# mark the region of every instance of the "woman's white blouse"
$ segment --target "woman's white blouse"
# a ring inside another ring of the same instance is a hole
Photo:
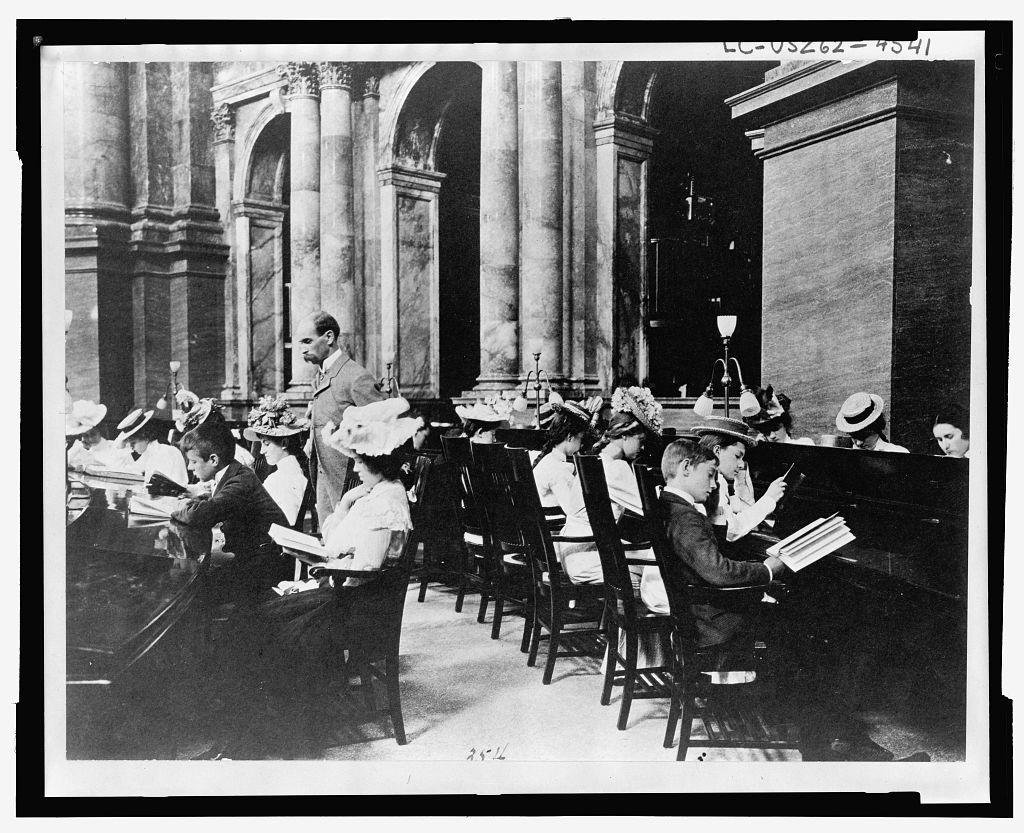
[[[718,476],[719,499],[717,508],[710,519],[713,525],[726,526],[726,537],[728,541],[734,541],[744,536],[761,523],[775,508],[776,502],[766,495],[752,504],[748,502],[754,493],[749,482],[749,476],[743,468],[736,475],[742,485],[737,488],[737,494],[729,495],[727,480],[720,472]]]
[[[387,560],[399,558],[412,524],[407,494],[401,482],[383,480],[353,503],[346,514],[341,515],[336,509],[323,525],[324,545],[331,557],[351,556],[352,561],[343,568],[353,570],[378,570]],[[346,586],[358,585],[360,581],[350,578],[345,581]]]
[[[534,468],[533,473],[541,503],[544,507],[555,507],[561,505],[560,496],[565,497],[571,489],[575,474],[575,468],[567,459],[562,451],[556,448],[547,453]]]
[[[90,448],[86,448],[79,439],[75,441],[68,453],[68,465],[73,467],[100,466],[117,471],[123,471],[130,470],[133,462],[130,452],[125,448],[119,448],[112,440],[102,439]]]
[[[269,475],[263,485],[266,490],[282,510],[291,525],[295,523],[306,489],[307,481],[296,458],[292,455],[287,455],[278,461],[275,471]]]
[[[140,457],[132,463],[132,470],[141,472],[145,480],[149,480],[154,471],[158,471],[162,474],[180,485],[186,485],[188,481],[187,469],[183,455],[177,448],[152,440]]]

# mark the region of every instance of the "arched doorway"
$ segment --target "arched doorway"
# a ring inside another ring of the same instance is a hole
[[[237,268],[244,271],[244,293],[239,293],[240,320],[249,328],[244,340],[249,346],[248,356],[239,356],[241,389],[249,398],[284,391],[289,383],[291,363],[289,236],[288,219],[290,118],[286,113],[275,115],[260,131],[253,145],[244,179],[244,197],[234,208],[236,231],[241,255]]]
[[[384,357],[393,356],[401,387],[407,395],[422,398],[457,395],[473,386],[479,373],[479,226],[481,69],[476,63],[448,62],[410,68],[410,84],[385,147],[393,164],[380,172],[382,191],[382,328]]]

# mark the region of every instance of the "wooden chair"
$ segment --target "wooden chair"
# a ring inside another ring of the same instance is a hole
[[[455,610],[461,612],[466,592],[477,592],[481,595],[477,621],[484,623],[489,602],[494,596],[494,565],[501,559],[493,550],[493,545],[486,526],[487,522],[478,497],[474,492],[470,470],[476,465],[473,459],[470,440],[465,437],[446,437],[442,438],[443,454],[451,467],[451,493],[462,536],[461,544],[464,556],[458,570],[458,591]]]
[[[608,642],[604,682],[600,703],[609,705],[612,687],[620,684],[623,688],[617,728],[625,731],[633,699],[668,698],[671,694],[670,665],[661,665],[637,668],[640,638],[659,641],[666,654],[671,623],[669,616],[652,612],[635,596],[628,567],[632,564],[651,564],[646,560],[630,560],[626,552],[648,549],[648,543],[625,544],[621,539],[613,514],[601,457],[591,455],[576,455],[575,461],[591,526],[593,530],[604,576]],[[619,634],[624,634],[625,657],[619,651]]]
[[[432,582],[449,584],[458,580],[466,556],[459,518],[453,497],[453,464],[444,459],[441,452],[424,455],[431,461],[426,473],[426,482],[419,513],[421,521],[422,561],[417,570],[419,585],[418,602],[424,602],[428,585]]]
[[[543,684],[550,684],[557,658],[564,657],[590,656],[594,653],[602,632],[603,585],[575,585],[563,574],[554,546],[556,542],[591,542],[590,537],[568,537],[551,534],[537,491],[528,454],[524,449],[509,448],[508,452],[514,478],[513,495],[523,539],[530,562],[534,587],[533,620],[528,665],[535,666],[540,640],[548,639],[548,654],[543,676]]]
[[[693,719],[698,716],[702,721],[708,738],[698,740],[699,746],[718,747],[798,748],[798,744],[767,724],[754,706],[738,704],[737,695],[742,688],[748,691],[759,682],[714,686],[706,672],[720,669],[719,651],[714,648],[700,650],[691,605],[710,604],[721,609],[739,602],[757,605],[768,585],[713,587],[690,583],[682,568],[682,563],[665,538],[666,511],[658,496],[658,488],[664,482],[660,472],[645,466],[634,465],[653,550],[663,579],[670,608],[672,681],[670,708],[664,742],[666,748],[671,748],[678,720],[683,720],[676,760],[684,760],[690,743]],[[754,641],[750,640],[751,658],[755,665],[761,664],[753,655]]]
[[[474,492],[480,499],[492,548],[499,560],[492,567],[494,598],[494,609],[491,639],[499,639],[503,616],[510,612],[525,616],[521,650],[524,654],[528,651],[533,619],[533,585],[517,510],[512,493],[513,472],[506,447],[501,444],[476,444],[471,447],[476,465],[470,471]]]

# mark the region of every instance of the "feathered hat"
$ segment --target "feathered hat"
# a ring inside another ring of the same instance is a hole
[[[424,423],[421,417],[401,417],[411,409],[406,399],[398,397],[381,400],[362,406],[350,406],[343,413],[341,426],[335,427],[332,422],[324,426],[322,434],[326,442],[341,453],[351,457],[356,455],[374,457],[390,454],[414,435]]]
[[[89,400],[74,401],[70,413],[66,414],[66,436],[77,436],[85,433],[98,425],[106,415],[107,410],[106,406]]]
[[[613,410],[617,412],[631,415],[650,432],[656,435],[660,434],[662,427],[662,406],[654,398],[649,388],[636,386],[625,388],[619,387],[613,392],[611,403]]]
[[[282,437],[297,434],[309,426],[306,420],[296,417],[290,408],[283,394],[275,396],[263,396],[247,418],[248,427],[243,431],[244,438],[250,441],[255,441],[264,436],[271,437]]]

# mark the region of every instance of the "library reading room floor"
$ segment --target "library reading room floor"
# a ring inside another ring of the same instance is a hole
[[[600,706],[601,666],[600,658],[559,658],[551,685],[541,685],[545,642],[535,668],[528,667],[519,647],[523,619],[509,616],[497,641],[490,638],[490,609],[486,625],[476,622],[478,597],[468,596],[462,613],[454,612],[454,590],[431,584],[424,603],[416,602],[417,584],[408,590],[401,644],[401,697],[409,744],[397,745],[386,710],[372,711],[356,688],[332,701],[283,703],[277,716],[268,718],[244,744],[229,745],[223,756],[235,759],[420,760],[465,760],[473,751],[520,761],[673,761],[676,751],[662,746],[669,701],[661,699],[634,700],[626,732],[615,729],[622,688],[615,688],[610,706]],[[963,730],[955,721],[908,703],[855,714],[870,738],[898,759],[925,752],[932,761],[956,761],[965,758]],[[103,748],[69,750],[69,758],[203,758],[223,740],[207,720],[180,720],[156,734],[126,724],[104,735]],[[695,737],[686,760],[802,760],[796,750],[702,748]],[[377,690],[378,707],[384,704],[383,692]]]

